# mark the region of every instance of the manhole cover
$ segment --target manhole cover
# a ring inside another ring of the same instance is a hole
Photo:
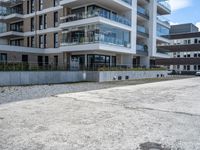
[[[148,142],[146,143],[140,144],[140,149],[143,150],[171,150],[171,149],[166,147],[161,144]]]

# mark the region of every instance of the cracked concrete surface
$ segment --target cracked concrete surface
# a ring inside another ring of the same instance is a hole
[[[76,149],[87,150],[99,149],[130,150],[143,149],[147,150],[151,148],[150,146],[155,145],[152,149],[175,150],[200,150],[200,78],[194,78],[192,79],[187,79],[154,83],[140,85],[120,87],[86,92],[57,95],[57,96],[0,105],[0,149],[17,150],[25,149],[30,150],[78,150]]]

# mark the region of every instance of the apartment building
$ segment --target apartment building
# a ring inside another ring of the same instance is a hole
[[[163,35],[168,35],[170,26],[168,21],[163,18],[163,15],[168,15],[171,11],[167,0],[81,0],[0,0],[0,62],[23,62],[31,64],[36,64],[40,66],[49,65],[64,65],[75,68],[79,68],[82,66],[88,67],[99,66],[114,66],[118,65],[135,66],[142,66],[149,67],[155,64],[155,58],[167,58],[168,56],[157,49],[157,44],[169,43],[169,40]]]
[[[160,59],[155,62],[159,65],[164,65],[169,67],[169,69],[174,70],[179,73],[188,74],[193,74],[200,70],[200,33],[198,27],[190,23],[188,24],[183,24],[171,26],[170,35],[167,37],[171,40],[169,45],[160,45],[159,48],[167,52],[168,50],[170,57],[170,59]]]

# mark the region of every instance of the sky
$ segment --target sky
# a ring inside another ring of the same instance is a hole
[[[173,24],[190,23],[192,23],[196,25],[200,28],[200,0],[170,0],[170,2],[172,9],[172,14],[169,16],[168,17],[172,25]]]

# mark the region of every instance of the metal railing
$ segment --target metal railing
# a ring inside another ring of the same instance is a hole
[[[55,64],[46,64],[43,62],[39,62],[35,63],[31,62],[26,63],[24,62],[0,62],[0,71],[138,71],[161,70],[165,70],[165,68],[161,68],[158,66],[151,66],[151,68],[147,68],[144,66],[137,65],[123,64],[118,65],[110,63],[97,63],[89,64],[88,66],[79,64],[75,65],[71,64],[65,64],[61,63]]]

